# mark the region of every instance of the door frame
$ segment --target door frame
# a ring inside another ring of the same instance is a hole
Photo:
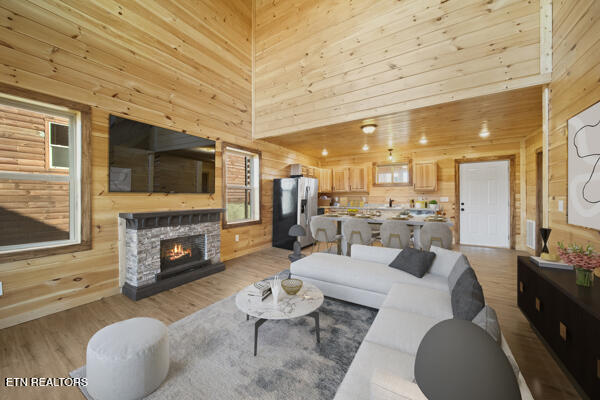
[[[516,174],[516,154],[510,154],[508,155],[492,156],[455,159],[455,209],[456,243],[460,245],[460,164],[496,161],[509,161],[509,187],[510,237],[510,249],[515,249],[515,233],[516,229],[515,222],[515,196]]]
[[[543,150],[540,146],[540,148],[536,149],[535,155],[536,161],[536,213],[535,211],[536,219],[536,230],[535,234],[536,238],[534,251],[537,257],[541,254],[542,242],[541,235],[538,234],[540,228],[542,228],[543,220]]]

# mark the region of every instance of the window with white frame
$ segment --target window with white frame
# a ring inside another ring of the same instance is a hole
[[[3,117],[0,121],[0,144],[6,152],[0,160],[0,224],[0,255],[22,251],[80,244],[82,240],[81,187],[81,156],[82,112],[65,107],[0,93],[0,107]]]
[[[381,164],[376,164],[373,166],[374,172],[374,186],[401,186],[410,185],[411,181],[411,174],[410,161],[406,162]]]
[[[241,224],[260,223],[261,218],[260,211],[260,198],[261,194],[260,175],[261,152],[231,144],[223,143],[223,161],[224,195],[225,210],[223,227],[238,226]]]
[[[70,152],[69,141],[69,126],[58,122],[50,121],[48,125],[49,145],[49,150],[48,155],[50,168],[69,169],[69,156]]]

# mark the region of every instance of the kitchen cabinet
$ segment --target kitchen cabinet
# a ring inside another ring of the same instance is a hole
[[[367,192],[367,179],[366,168],[362,167],[352,167],[348,169],[349,181],[349,191]]]
[[[332,170],[330,169],[325,168],[321,169],[322,168],[318,169],[319,188],[319,192],[322,193],[328,193],[332,192]]]
[[[333,168],[332,171],[332,180],[333,184],[332,191],[335,192],[349,192],[349,183],[348,168]]]
[[[437,190],[437,164],[434,160],[429,162],[416,162],[414,165],[413,181],[414,183],[414,190],[418,192],[429,192]]]

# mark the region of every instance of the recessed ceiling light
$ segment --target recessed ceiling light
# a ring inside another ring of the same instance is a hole
[[[490,134],[490,133],[487,126],[487,121],[484,121],[482,125],[481,131],[480,131],[479,135],[481,138],[485,138],[489,136]]]
[[[328,154],[327,148],[326,150],[325,148],[323,149],[321,154],[324,156],[327,156]]]
[[[363,151],[368,151],[369,149],[369,148],[368,144],[364,144],[362,148]]]
[[[419,143],[424,145],[428,143],[428,140],[424,137],[422,137],[419,141]]]
[[[366,124],[361,126],[363,133],[368,134],[372,134],[376,130],[377,126],[376,124]]]

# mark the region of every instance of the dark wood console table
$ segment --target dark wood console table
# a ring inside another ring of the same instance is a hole
[[[575,283],[575,272],[571,271],[539,267],[527,256],[519,256],[517,288],[518,294],[518,306],[562,366],[571,376],[580,390],[592,399],[600,399],[600,279],[596,278],[595,286],[588,288],[579,287]]]

